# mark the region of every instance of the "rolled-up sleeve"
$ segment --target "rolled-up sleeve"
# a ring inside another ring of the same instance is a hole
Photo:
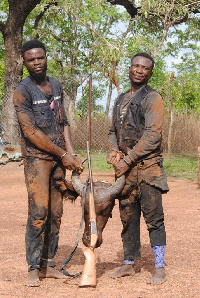
[[[15,88],[13,96],[13,101],[17,116],[20,126],[24,135],[24,136],[28,138],[29,136],[34,134],[38,129],[35,123],[35,119],[32,108],[31,101],[28,97],[28,93],[24,92],[22,94],[21,90]]]

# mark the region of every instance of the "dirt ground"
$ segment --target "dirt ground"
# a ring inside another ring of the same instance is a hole
[[[63,280],[43,279],[39,288],[28,288],[23,285],[27,275],[27,266],[25,258],[25,243],[24,239],[27,214],[27,195],[24,181],[23,168],[18,162],[10,162],[0,167],[0,228],[1,244],[0,262],[1,266],[0,297],[68,297],[72,298],[79,297],[117,298],[162,297],[200,297],[200,257],[199,253],[200,207],[200,192],[195,181],[169,179],[170,192],[163,196],[163,201],[165,216],[165,222],[167,234],[166,265],[167,281],[161,285],[150,285],[146,283],[153,270],[154,264],[153,257],[144,220],[141,221],[141,259],[136,262],[136,275],[132,277],[125,277],[115,280],[109,278],[109,274],[121,266],[123,259],[122,243],[120,235],[122,226],[120,221],[117,202],[113,212],[113,218],[109,220],[103,234],[103,243],[101,247],[95,250],[97,261],[97,288],[78,288],[79,279],[69,279],[66,284]],[[73,204],[68,201],[64,201],[64,212],[61,226],[59,247],[55,261],[58,269],[73,249],[80,223],[81,213],[80,198]],[[65,269],[73,274],[82,270],[84,262],[83,250],[84,246],[80,240],[77,251]],[[93,173],[93,178],[113,182],[115,176],[105,173],[99,174]],[[85,181],[88,173],[84,173],[81,180]]]

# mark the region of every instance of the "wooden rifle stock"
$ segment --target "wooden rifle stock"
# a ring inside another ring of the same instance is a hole
[[[96,287],[96,257],[94,251],[97,241],[98,237],[97,233],[96,218],[95,208],[94,201],[94,195],[92,177],[91,165],[90,161],[89,146],[89,142],[87,142],[87,149],[89,173],[90,186],[89,199],[89,216],[90,238],[90,243],[89,247],[86,248],[84,252],[85,259],[85,263],[83,269],[80,282],[79,287]]]

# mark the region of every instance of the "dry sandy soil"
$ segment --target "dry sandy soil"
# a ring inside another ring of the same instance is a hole
[[[132,277],[125,277],[115,280],[109,278],[109,274],[121,266],[123,258],[122,244],[120,235],[121,227],[117,203],[113,211],[113,218],[109,220],[103,234],[103,243],[101,247],[95,250],[97,261],[97,288],[78,288],[79,279],[69,279],[66,284],[63,280],[43,279],[39,288],[28,288],[23,285],[27,275],[27,267],[25,259],[25,246],[24,239],[27,214],[27,196],[23,174],[23,166],[19,166],[19,162],[11,162],[0,167],[0,225],[1,245],[0,262],[1,266],[0,297],[88,297],[109,298],[132,297],[136,298],[143,297],[200,297],[200,257],[199,253],[200,207],[200,193],[195,181],[169,179],[170,192],[163,197],[167,235],[166,265],[167,281],[161,285],[148,285],[146,282],[151,275],[154,266],[153,257],[144,220],[141,221],[141,250],[142,256],[140,260],[136,261],[136,275]],[[64,201],[64,211],[61,228],[59,247],[55,261],[59,270],[62,263],[73,249],[77,234],[81,216],[80,198],[73,204],[68,201]],[[72,274],[82,270],[84,262],[83,250],[84,246],[80,240],[76,253],[65,268]],[[104,173],[100,174],[93,173],[93,179],[114,181],[113,175]],[[84,173],[82,180],[86,179],[88,173]]]

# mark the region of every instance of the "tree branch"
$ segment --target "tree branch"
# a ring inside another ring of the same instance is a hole
[[[155,58],[155,57],[161,48],[163,44],[165,39],[166,39],[167,34],[169,30],[169,27],[165,28],[165,31],[159,45],[155,51],[153,55],[153,58]]]
[[[112,63],[112,76],[110,76],[110,79],[113,84],[114,84],[117,89],[118,93],[121,94],[121,92],[118,82],[116,78],[115,71],[115,62],[113,58]]]
[[[47,10],[48,10],[51,5],[53,5],[57,6],[58,4],[58,2],[50,2],[45,6],[43,11],[39,13],[35,20],[34,27],[35,30],[37,30],[39,22],[42,18]]]
[[[50,30],[50,33],[54,38],[55,39],[58,41],[63,42],[70,42],[72,40],[72,36],[69,38],[62,38],[58,36]]]
[[[29,14],[36,6],[38,4],[42,1],[40,0],[31,0],[27,1],[15,0],[8,0],[9,4],[9,15],[8,20],[11,15],[15,17],[13,18],[16,18],[16,23],[21,23],[19,22],[20,20],[23,24],[26,18]]]
[[[113,5],[120,5],[124,7],[129,14],[130,14],[131,18],[133,18],[137,15],[138,9],[139,8],[137,8],[132,4],[133,3],[127,0],[108,0],[106,1]]]
[[[75,19],[76,19],[83,25],[87,28],[93,33],[99,37],[106,42],[110,50],[112,50],[113,46],[111,43],[109,43],[107,39],[106,39],[102,36],[89,26],[86,24],[75,15],[76,14],[71,13],[71,16],[72,14]],[[119,49],[115,47],[118,51]]]

